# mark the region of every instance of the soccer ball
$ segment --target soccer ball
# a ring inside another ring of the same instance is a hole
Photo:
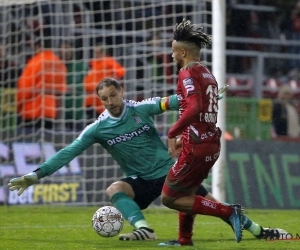
[[[107,237],[111,237],[115,236],[120,233],[123,228],[124,223],[124,219],[122,215],[119,210],[114,207],[110,206],[106,206],[99,208],[94,214],[92,218],[92,225],[94,229],[100,236]]]

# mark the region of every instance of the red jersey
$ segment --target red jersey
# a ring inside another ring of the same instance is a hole
[[[180,116],[178,120],[169,131],[168,136],[169,138],[173,138],[182,134],[182,142],[195,144],[215,140],[219,130],[216,126],[218,111],[218,102],[217,97],[218,89],[218,85],[215,78],[209,70],[198,61],[190,62],[190,63],[181,69],[178,76],[177,93],[180,107],[179,112]]]

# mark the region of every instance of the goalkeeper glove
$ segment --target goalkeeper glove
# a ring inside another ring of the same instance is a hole
[[[38,181],[38,177],[35,171],[20,177],[14,178],[9,181],[8,185],[11,191],[18,190],[18,196],[19,196],[30,186],[34,184]]]
[[[229,87],[229,85],[225,85],[220,89],[219,89],[217,97],[217,100],[220,100],[224,97],[223,93],[227,91]]]

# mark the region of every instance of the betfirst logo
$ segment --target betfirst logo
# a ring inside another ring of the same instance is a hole
[[[130,141],[131,139],[140,135],[146,131],[150,130],[150,126],[147,124],[140,128],[131,132],[121,135],[118,136],[114,138],[107,141],[107,144],[110,146],[112,146],[119,143],[124,142]]]
[[[58,183],[52,183],[36,184],[26,189],[21,196],[18,196],[16,191],[8,191],[8,205],[27,204],[33,204],[56,203],[74,203],[83,201],[82,196],[82,184],[79,182],[62,182]]]

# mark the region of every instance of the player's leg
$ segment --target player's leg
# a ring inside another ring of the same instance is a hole
[[[195,194],[196,189],[206,177],[210,169],[218,158],[219,146],[218,144],[211,144],[209,145],[204,145],[190,146],[194,148],[184,148],[176,163],[171,169],[166,179],[161,196],[162,202],[167,207],[189,214],[200,214],[213,216],[230,220],[233,225],[237,243],[240,242],[242,235],[242,229],[241,220],[242,210],[240,205],[236,205],[228,206],[221,203],[208,200],[200,196]],[[184,242],[179,239],[179,244],[186,244],[191,242]],[[181,215],[184,217],[188,215]]]
[[[247,215],[243,214],[242,218],[242,222],[244,229],[245,229],[251,233],[255,236],[257,236],[259,235],[261,230],[261,226],[258,224],[252,221]],[[213,197],[211,193],[210,193],[203,187],[198,191],[202,192],[202,196],[204,195],[205,198],[210,200],[218,202],[218,200]],[[224,219],[224,221],[230,225],[232,228],[230,221]]]
[[[248,231],[254,236],[259,239],[275,239],[284,238],[288,237],[289,233],[286,231],[282,229],[278,228],[264,228],[259,224],[251,220],[247,215],[243,214],[242,218],[242,222],[244,229]],[[200,186],[197,190],[197,194],[202,196],[206,198],[207,199],[214,201],[218,201],[218,200],[214,198],[210,192],[208,192],[206,188],[202,185],[200,185]],[[231,223],[227,220],[223,220],[227,223],[232,227]]]
[[[149,240],[157,238],[153,230],[149,226],[138,204],[134,200],[135,194],[131,185],[131,180],[129,179],[127,183],[124,180],[116,182],[107,188],[106,192],[110,199],[112,203],[122,214],[125,219],[135,228],[134,232],[126,234],[120,234],[119,237],[120,240]]]
[[[144,216],[141,211],[139,207],[133,199],[134,199],[134,192],[132,189],[131,185],[123,181],[117,181],[112,184],[106,189],[106,193],[109,197],[114,207],[115,207],[121,212],[123,216],[129,223],[135,227],[135,223],[138,221],[144,221]],[[143,225],[148,226],[148,225],[145,221]],[[130,218],[135,218],[133,219]]]
[[[234,205],[228,206],[218,202],[214,202],[206,199],[200,196],[195,196],[194,200],[194,204],[192,207],[192,214],[180,211],[179,214],[179,234],[177,240],[159,244],[161,246],[165,246],[174,245],[178,246],[183,245],[193,245],[192,239],[195,214],[200,214],[213,216],[221,218],[225,218],[231,222],[234,226],[234,231],[237,242],[240,242],[242,237],[242,226],[241,222],[242,218],[242,209],[240,205]],[[184,197],[184,199],[180,198],[177,206],[176,204],[173,206],[178,208],[183,207],[180,203],[183,202],[187,205],[190,203],[189,197]]]
[[[149,226],[141,210],[146,208],[160,195],[165,176],[158,179],[147,181],[140,178],[125,178],[117,182],[112,184],[106,191],[108,195],[111,199],[112,204],[121,212],[124,217],[135,229],[132,233],[124,234],[120,234],[119,237],[120,240],[152,240],[157,239],[155,233]]]
[[[192,207],[191,214],[181,211],[179,213],[179,229],[180,227],[178,238],[178,240],[159,244],[161,246],[178,245],[192,245],[192,234],[195,214],[200,214],[213,216],[230,220],[233,226],[236,240],[238,242],[240,242],[242,237],[242,226],[241,222],[242,218],[242,209],[240,205],[235,205],[227,206],[220,203],[211,201],[204,198],[200,196],[195,196],[194,200],[194,204]],[[173,208],[176,207],[178,208],[183,207],[180,203],[183,202],[187,205],[190,201],[188,196],[183,198],[185,199],[179,198],[178,206],[176,203]]]
[[[179,212],[178,217],[179,217],[179,221],[178,236],[177,242],[180,242],[184,244],[184,245],[193,244],[192,241],[193,231],[194,223],[196,215],[191,214],[187,214],[183,212]],[[196,195],[199,195],[206,198],[205,196],[209,193],[203,185],[200,185],[196,191]],[[176,242],[175,240],[174,243]]]
[[[176,163],[172,166],[166,178],[163,188],[161,198],[164,205],[172,209],[173,209],[190,214],[202,214],[225,218],[230,216],[232,209],[229,207],[224,205],[219,202],[212,202],[198,195],[195,195],[197,189],[201,183],[207,176],[211,168],[214,164],[218,157],[220,148],[219,143],[202,143],[204,144],[189,145],[185,145]]]
[[[259,239],[278,239],[283,237],[284,238],[290,234],[286,231],[282,229],[278,228],[264,228],[259,224],[251,220],[247,215],[243,214],[242,218],[242,222],[244,229],[248,231],[254,236]],[[199,195],[203,196],[207,199],[215,201],[217,201],[212,195],[212,194],[208,192],[205,188],[206,187],[200,186],[198,190]],[[227,223],[232,227],[231,223],[227,220],[223,220]]]

